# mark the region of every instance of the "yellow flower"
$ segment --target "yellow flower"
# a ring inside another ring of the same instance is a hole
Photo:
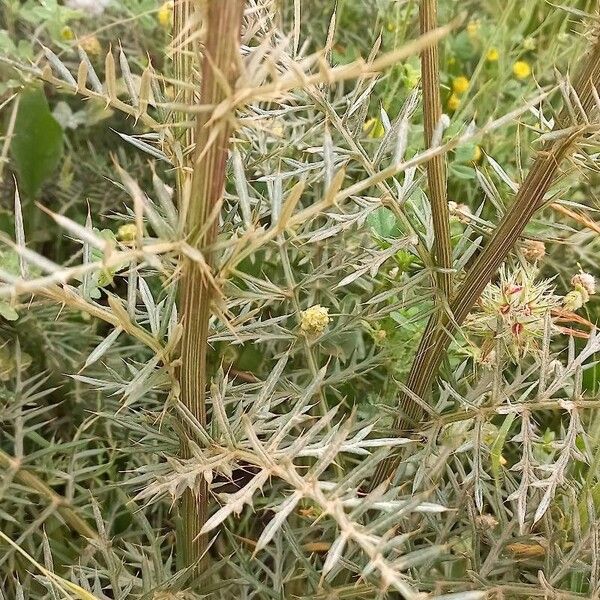
[[[523,61],[516,61],[513,66],[513,75],[519,79],[525,79],[531,75],[531,67],[527,62]]]
[[[470,20],[466,28],[468,34],[470,38],[477,38],[480,27],[480,24],[478,20]]]
[[[164,28],[169,28],[172,23],[172,18],[174,3],[172,0],[170,0],[163,3],[159,10],[157,14],[157,19],[159,24]]]
[[[63,41],[71,41],[75,38],[73,30],[68,26],[66,26],[61,29],[60,36]]]
[[[125,243],[129,243],[135,241],[137,234],[137,226],[133,223],[129,223],[123,225],[118,228],[117,235],[118,240]]]
[[[447,102],[448,109],[452,111],[456,111],[459,107],[461,102],[460,98],[456,94],[452,94],[449,98]]]
[[[102,52],[102,48],[99,39],[94,35],[89,35],[79,40],[79,44],[81,47],[87,54],[96,56]]]
[[[394,21],[390,21],[386,23],[386,28],[388,32],[395,32],[397,29],[396,23],[392,22]]]
[[[499,51],[495,48],[491,48],[487,51],[486,56],[486,61],[491,62],[497,62],[499,59]]]
[[[325,330],[330,322],[330,318],[328,314],[329,309],[318,304],[309,308],[301,313],[300,327],[303,332],[311,336],[316,336],[322,334]]]
[[[371,138],[381,138],[385,134],[385,130],[383,125],[380,119],[374,117],[366,121],[363,127],[363,131]]]
[[[459,95],[464,93],[468,90],[469,86],[469,79],[464,76],[459,76],[453,80],[452,84],[452,88],[455,94],[459,94]]]
[[[476,163],[480,161],[482,157],[482,151],[479,145],[475,145],[473,153],[471,160]]]

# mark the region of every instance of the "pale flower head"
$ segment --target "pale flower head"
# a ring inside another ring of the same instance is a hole
[[[544,242],[536,240],[524,240],[520,248],[522,254],[525,259],[530,263],[534,263],[543,258],[546,254]]]
[[[331,320],[329,316],[329,309],[317,304],[307,309],[301,313],[300,327],[303,332],[311,336],[316,336],[323,333]]]
[[[129,243],[135,241],[137,237],[138,232],[137,227],[134,223],[130,223],[119,226],[117,233],[117,239],[122,242]]]
[[[571,283],[576,289],[579,287],[583,288],[589,295],[594,295],[596,290],[595,283],[595,278],[591,274],[584,272],[580,272],[572,277]]]

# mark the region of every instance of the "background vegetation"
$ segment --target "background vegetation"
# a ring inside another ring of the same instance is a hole
[[[0,1],[0,599],[368,598],[597,598],[600,594],[600,440],[595,283],[598,267],[598,94],[600,66],[597,4],[592,0],[439,1],[437,20],[443,28],[419,46],[421,2],[410,0],[247,0],[238,45],[233,17],[210,20],[215,0],[161,4],[153,0],[4,0]],[[515,240],[483,283],[491,281],[457,330],[455,306],[500,233],[524,198],[536,214],[511,228]],[[421,74],[420,51],[439,45],[439,88]],[[451,269],[439,268],[439,219],[449,218]],[[442,364],[411,365],[434,330]],[[436,154],[443,167],[441,212],[432,199],[431,160]],[[527,177],[545,160],[559,168],[528,196]],[[426,144],[423,121],[438,88],[442,114]],[[242,58],[225,61],[217,74],[205,56],[238,49]],[[421,393],[414,378],[440,376]]]

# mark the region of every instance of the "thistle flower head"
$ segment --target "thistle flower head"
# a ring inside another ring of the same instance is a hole
[[[550,280],[535,281],[537,270],[532,267],[520,267],[512,271],[505,268],[501,271],[500,280],[496,283],[490,283],[484,291],[476,309],[465,322],[467,329],[479,336],[490,339],[500,336],[504,342],[508,355],[515,360],[535,349],[537,340],[543,335],[546,314],[552,309],[558,307],[561,298],[556,296]]]
[[[307,309],[301,313],[300,327],[303,332],[311,336],[316,336],[323,333],[331,320],[329,316],[329,309],[317,304]]]

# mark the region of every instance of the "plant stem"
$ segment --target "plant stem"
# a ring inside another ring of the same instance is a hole
[[[193,171],[189,197],[181,205],[188,243],[202,252],[209,267],[213,267],[214,259],[211,249],[216,239],[218,228],[218,215],[224,189],[228,149],[232,126],[232,115],[225,115],[210,123],[211,113],[199,113],[195,130],[196,147],[192,167]],[[194,262],[186,258],[183,262],[181,282],[181,319],[183,327],[180,378],[181,400],[202,425],[206,424],[205,392],[207,384],[206,362],[211,299],[214,291],[214,280]],[[240,34],[244,0],[208,0],[205,4],[205,40],[199,101],[203,104],[217,105],[228,97],[236,82],[239,60]],[[204,481],[195,492],[187,491],[183,498],[181,531],[178,537],[178,552],[184,565],[198,570],[199,564],[207,548],[207,535],[200,534],[207,515],[208,492],[207,485]],[[183,458],[190,456],[190,450],[185,440],[182,447]]]
[[[435,260],[436,266],[439,270],[437,276],[439,289],[446,299],[450,299],[451,285],[452,249],[450,235],[445,156],[436,154],[427,164],[427,171],[429,194],[433,219]],[[440,125],[442,111],[440,93],[438,44],[434,43],[422,50],[421,57],[423,100],[424,131],[426,147],[431,147],[434,142],[439,144],[442,139],[435,141],[436,131]],[[425,34],[437,28],[437,0],[422,0],[419,13],[421,34]]]
[[[16,480],[22,485],[29,489],[34,491],[49,500],[52,505],[56,506],[57,511],[71,529],[88,539],[97,539],[98,535],[96,531],[81,517],[77,513],[65,498],[57,494],[44,482],[34,474],[22,468],[19,461],[11,457],[0,449],[0,467],[5,469],[14,471]]]
[[[421,420],[423,412],[421,406],[414,398],[427,396],[454,333],[472,309],[486,286],[504,261],[535,212],[545,204],[545,196],[557,176],[561,163],[574,152],[577,145],[589,129],[589,123],[597,110],[595,99],[596,90],[600,87],[600,34],[596,33],[593,46],[584,58],[573,88],[584,114],[577,112],[574,117],[565,107],[557,119],[558,127],[566,127],[574,118],[575,124],[563,135],[543,146],[539,152],[529,173],[519,190],[516,199],[505,215],[489,242],[477,258],[450,304],[450,314],[444,314],[438,327],[433,321],[429,322],[416,354],[406,385],[411,394],[403,393],[399,400],[399,414],[394,425],[397,435],[404,435]],[[399,457],[395,456],[381,463],[371,485],[376,486],[388,477],[392,476],[399,463]]]

